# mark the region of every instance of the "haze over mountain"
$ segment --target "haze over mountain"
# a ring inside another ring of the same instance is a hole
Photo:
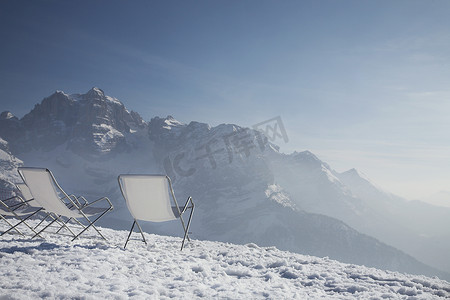
[[[450,268],[446,253],[450,253],[450,210],[418,202],[408,202],[378,188],[355,169],[339,174],[309,151],[284,154],[259,131],[230,124],[224,124],[214,127],[198,122],[183,124],[170,116],[164,118],[156,117],[146,122],[135,112],[129,111],[119,100],[105,95],[101,89],[93,88],[85,94],[68,95],[60,90],[46,98],[29,113],[19,120],[10,112],[3,112],[0,117],[2,188],[7,189],[18,180],[16,168],[21,165],[50,168],[62,187],[71,193],[93,197],[108,196],[115,205],[115,211],[103,220],[103,225],[115,228],[128,229],[131,219],[119,190],[116,177],[122,173],[166,173],[173,179],[176,195],[182,201],[189,195],[193,196],[197,208],[192,226],[193,236],[197,238],[242,243],[254,242],[262,246],[274,245],[281,249],[320,256],[326,256],[343,261],[386,269],[440,276],[449,279],[449,275],[420,263],[416,259],[449,272]],[[179,224],[145,224],[146,231],[158,233],[179,234]]]
[[[450,207],[450,191],[441,191],[439,192],[434,194],[430,196],[426,197],[420,200],[438,206],[446,207]]]

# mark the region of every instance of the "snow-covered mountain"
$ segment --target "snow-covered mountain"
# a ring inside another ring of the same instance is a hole
[[[326,215],[343,221],[360,232],[367,234],[402,250],[435,267],[450,271],[450,262],[447,258],[450,251],[450,209],[437,207],[418,201],[408,201],[385,191],[372,182],[362,173],[354,169],[341,173],[335,171],[327,164],[319,159],[312,153],[306,151],[289,155],[279,155],[272,159],[270,168],[279,184],[285,188],[297,206],[306,211]]]
[[[17,172],[17,168],[21,166],[23,162],[14,156],[10,151],[8,143],[0,137],[0,171],[1,169],[0,178],[0,193],[7,198],[6,195],[9,195],[14,188],[12,182],[20,182],[20,177]]]
[[[450,260],[446,258],[450,250],[450,208],[440,208],[421,201],[408,201],[392,194],[384,191],[375,185],[363,174],[355,170],[351,170],[338,175],[340,179],[345,185],[351,189],[353,195],[363,200],[366,207],[366,211],[373,214],[365,213],[361,214],[367,222],[372,222],[375,226],[363,231],[396,247],[401,249],[427,263],[446,270],[450,270]],[[355,228],[359,229],[359,225],[348,223]]]
[[[65,143],[67,149],[84,157],[92,157],[92,153],[107,153],[126,150],[126,135],[138,128],[144,127],[145,123],[137,113],[128,111],[121,102],[114,98],[105,95],[101,89],[93,88],[85,94],[68,95],[61,91],[58,91],[35,106],[33,110],[19,121],[9,112],[4,112],[5,117],[0,120],[1,127],[0,134],[8,140],[14,141],[13,150],[18,153],[27,152],[31,150],[41,150],[48,151]]]
[[[193,197],[197,207],[192,227],[195,238],[242,243],[254,242],[262,246],[276,246],[280,249],[334,258],[342,261],[413,273],[448,276],[419,262],[410,256],[383,243],[387,241],[378,229],[387,230],[391,225],[394,232],[402,233],[412,231],[404,223],[396,222],[377,208],[376,199],[363,194],[367,189],[363,186],[358,188],[358,176],[337,173],[309,151],[284,155],[258,131],[231,124],[224,124],[214,127],[198,122],[183,124],[171,117],[163,118],[156,117],[146,123],[137,113],[128,111],[119,100],[105,95],[101,89],[94,88],[85,94],[69,95],[59,91],[44,100],[20,120],[8,112],[1,113],[0,122],[0,136],[9,143],[10,154],[20,158],[26,166],[39,166],[51,169],[62,186],[71,193],[85,195],[91,198],[107,195],[114,203],[116,209],[104,221],[103,225],[123,229],[129,227],[131,218],[119,190],[117,176],[122,173],[166,173],[173,179],[177,198]],[[148,224],[144,226],[150,233],[179,234],[179,223],[161,224]],[[389,207],[390,200],[383,194],[380,200]],[[360,232],[376,236],[379,241]],[[373,186],[373,194],[380,190]],[[412,250],[404,246],[403,251]],[[391,208],[397,213],[396,205]],[[17,177],[10,177],[13,183]]]
[[[420,275],[410,275],[341,263],[335,260],[281,251],[274,247],[261,247],[252,243],[241,245],[208,241],[191,240],[183,250],[179,251],[181,238],[177,238],[145,233],[148,246],[139,240],[130,241],[125,252],[122,247],[128,232],[99,228],[109,241],[100,240],[93,229],[71,244],[68,237],[45,234],[46,240],[25,238],[12,235],[3,236],[0,242],[1,275],[5,280],[0,281],[0,293],[4,299],[36,299],[40,298],[63,299],[167,299],[171,298],[180,299],[334,299],[445,299],[450,297],[450,284],[445,281]],[[0,225],[0,231],[7,227]]]

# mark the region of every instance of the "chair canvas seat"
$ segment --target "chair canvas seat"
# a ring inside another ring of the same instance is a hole
[[[52,181],[52,177],[50,172],[45,169],[35,168],[19,168],[19,172],[23,177],[24,181],[28,187],[34,201],[38,203],[42,207],[46,210],[54,213],[59,215],[63,215],[69,217],[80,217],[80,215],[76,213],[69,209],[65,203],[61,201],[59,195],[58,191]]]
[[[24,200],[26,200],[29,205],[34,206],[39,206],[39,205],[33,198],[29,189],[25,183],[17,183],[16,186],[22,195]]]
[[[118,176],[118,180],[121,191],[130,212],[134,219],[133,224],[124,247],[125,249],[135,224],[138,226],[144,241],[145,239],[138,221],[139,220],[154,222],[162,222],[174,220],[179,218],[181,222],[184,232],[184,236],[181,249],[183,249],[185,239],[189,239],[188,232],[194,208],[192,197],[188,197],[185,205],[181,210],[177,202],[169,177],[165,175],[151,175],[126,174]],[[186,227],[181,215],[189,208],[191,209],[189,220]]]
[[[134,218],[140,220],[156,222],[161,222],[175,220],[179,214],[176,206],[172,207],[169,194],[169,190],[167,178],[163,176],[133,175],[121,175],[120,177],[123,194],[128,208]],[[176,214],[174,212],[173,208],[175,208]]]

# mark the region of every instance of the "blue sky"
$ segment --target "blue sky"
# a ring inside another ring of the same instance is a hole
[[[147,120],[155,116],[171,115],[183,122],[195,120],[217,125],[221,123],[233,123],[249,126],[280,115],[290,138],[289,143],[279,142],[283,152],[310,150],[338,171],[355,167],[386,189],[411,199],[450,189],[450,4],[446,1],[48,1],[0,1],[0,111],[9,110],[20,117],[31,110],[35,104],[58,89],[71,93],[83,93],[95,86],[102,88],[106,93],[119,99],[130,109],[137,111]]]

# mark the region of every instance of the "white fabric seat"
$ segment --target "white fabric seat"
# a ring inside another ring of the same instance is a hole
[[[21,197],[31,205],[36,204],[36,201],[34,201],[30,191],[26,184],[24,183],[17,183],[16,186],[18,190],[19,190],[23,197]]]
[[[119,175],[118,180],[121,191],[130,212],[134,219],[133,224],[124,247],[125,249],[135,225],[137,225],[144,241],[146,243],[142,230],[137,220],[156,222],[162,222],[180,219],[184,232],[184,237],[182,243],[181,249],[183,249],[186,237],[189,240],[188,232],[194,209],[194,204],[191,197],[188,198],[184,206],[180,209],[175,197],[170,179],[167,175],[150,175],[125,174]],[[182,217],[183,213],[188,209],[191,209],[188,222],[186,227]]]

